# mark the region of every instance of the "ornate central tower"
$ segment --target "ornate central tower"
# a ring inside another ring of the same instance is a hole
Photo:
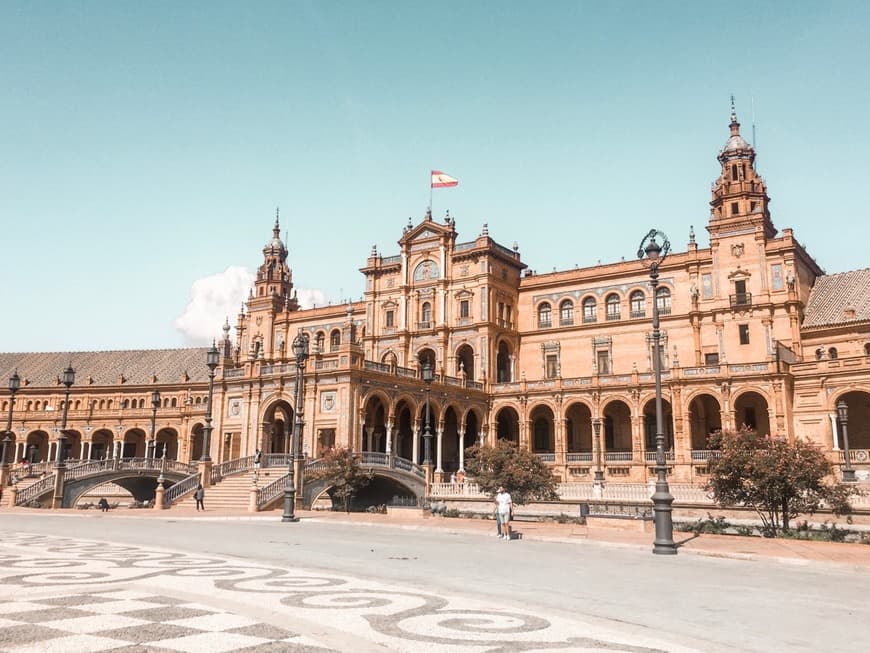
[[[721,174],[713,186],[711,205],[712,209],[708,226],[712,242],[721,237],[738,233],[761,232],[764,240],[774,237],[777,232],[771,221],[768,207],[770,200],[767,194],[765,182],[757,173],[754,167],[756,154],[754,149],[740,134],[740,124],[737,119],[732,96],[730,136],[724,147],[717,157],[721,165]]]

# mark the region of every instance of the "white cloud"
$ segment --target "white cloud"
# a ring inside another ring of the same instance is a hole
[[[247,268],[239,266],[231,266],[223,272],[194,281],[190,291],[190,300],[184,311],[174,322],[175,328],[182,333],[191,344],[206,344],[222,335],[221,329],[226,318],[230,317],[230,324],[234,325],[236,316],[253,283],[255,274]]]
[[[174,327],[184,335],[189,344],[196,345],[210,344],[211,340],[222,336],[222,327],[226,318],[230,318],[230,324],[235,327],[235,319],[254,282],[255,273],[247,268],[239,266],[231,266],[223,272],[194,281],[190,291],[190,300],[182,314],[175,319]],[[326,305],[328,300],[323,290],[299,288],[296,293],[301,308]]]

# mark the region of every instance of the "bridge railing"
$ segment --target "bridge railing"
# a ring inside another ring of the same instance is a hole
[[[164,508],[170,506],[184,496],[196,490],[201,480],[200,474],[197,472],[188,476],[179,482],[174,484],[164,492],[163,501]]]
[[[283,494],[287,486],[289,479],[289,474],[285,474],[269,484],[257,490],[257,510],[261,509],[273,501],[279,496]]]
[[[25,505],[37,497],[54,488],[55,482],[55,473],[35,482],[17,493],[15,503],[16,506]]]
[[[72,480],[103,471],[115,469],[116,460],[112,459],[107,460],[95,460],[73,466],[66,469],[64,476],[64,480]]]
[[[399,457],[392,457],[392,467],[396,469],[410,473],[425,479],[425,470],[419,465],[410,460]]]
[[[262,456],[261,465],[263,467],[289,467],[290,457],[290,453],[274,453],[270,454],[265,454]]]

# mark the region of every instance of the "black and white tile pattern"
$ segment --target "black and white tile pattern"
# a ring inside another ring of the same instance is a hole
[[[200,556],[152,548],[21,533],[0,533],[0,651],[5,653],[180,652],[188,653],[236,651],[248,653],[351,651],[443,651],[500,653],[510,651],[600,651],[642,653],[692,651],[631,628],[618,628],[589,619],[574,620],[489,605],[459,597],[448,598],[431,593],[339,575],[302,569],[289,569],[220,556]]]

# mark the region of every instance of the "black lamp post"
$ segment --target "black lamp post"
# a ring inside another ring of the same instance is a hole
[[[2,456],[2,467],[7,469],[9,465],[7,455],[7,450],[8,446],[11,442],[13,409],[15,400],[15,395],[20,387],[20,377],[15,370],[9,380],[9,384],[10,400],[7,424],[3,441]]]
[[[655,489],[652,499],[654,506],[655,540],[653,554],[673,555],[678,553],[673,537],[672,504],[674,499],[669,490],[664,445],[661,378],[660,331],[659,313],[657,295],[659,269],[670,250],[670,243],[663,232],[652,229],[643,239],[638,250],[638,258],[648,260],[650,283],[652,289],[653,355],[655,385],[656,433],[656,469],[657,477]],[[660,246],[656,241],[656,237],[661,237],[663,242]]]
[[[284,513],[282,517],[282,522],[299,522],[295,514],[296,488],[297,479],[299,481],[301,494],[301,469],[296,469],[297,459],[301,464],[301,442],[303,422],[304,382],[303,374],[309,353],[309,339],[308,335],[300,331],[294,339],[292,345],[296,361],[296,375],[294,393],[294,424],[290,450],[290,457],[288,471],[288,479],[284,494]]]
[[[594,483],[600,486],[604,481],[604,475],[602,465],[602,452],[600,435],[602,423],[600,418],[595,418],[592,423],[596,442],[596,469],[594,473]]]
[[[156,435],[156,414],[161,402],[161,397],[159,392],[156,388],[152,393],[151,399],[152,409],[150,440],[149,440],[146,452],[146,459],[151,460],[154,458],[154,452],[156,445],[155,439]]]
[[[219,362],[219,354],[214,341],[212,347],[208,350],[206,363],[209,370],[209,390],[207,400],[205,420],[206,424],[203,430],[203,449],[200,462],[210,462],[210,442],[212,430],[212,407],[215,370]]]
[[[61,427],[58,438],[56,457],[56,468],[61,469],[65,468],[64,461],[64,452],[66,437],[66,429],[69,405],[70,387],[74,384],[75,376],[74,370],[71,365],[63,370],[62,377],[62,383],[66,388],[65,393],[64,406]]]
[[[850,457],[850,452],[847,429],[848,415],[848,407],[846,402],[841,399],[836,405],[838,416],[843,442],[843,447],[845,458],[845,463],[842,470],[844,482],[857,482],[854,469],[852,467]]]
[[[430,398],[431,384],[434,379],[434,368],[430,360],[424,360],[422,364],[422,376],[425,386],[426,399],[425,402],[425,419],[423,439],[424,447],[423,465],[431,467],[432,463],[432,441],[433,435],[431,429]]]

